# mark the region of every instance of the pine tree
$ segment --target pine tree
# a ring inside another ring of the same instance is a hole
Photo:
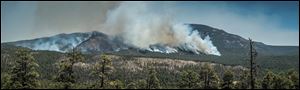
[[[14,65],[7,76],[5,77],[6,81],[3,86],[5,86],[2,88],[11,89],[31,89],[38,88],[39,84],[38,80],[39,74],[36,68],[40,66],[36,63],[36,62],[33,56],[32,56],[30,51],[25,49],[21,49],[16,52],[16,57],[18,57],[18,59],[16,60]]]
[[[10,79],[10,75],[6,73],[1,73],[1,89],[9,89],[9,86],[12,86],[9,84],[12,84]]]
[[[109,84],[108,88],[111,89],[124,89],[124,85],[122,81],[118,80],[112,80],[114,81],[110,81]]]
[[[147,84],[146,80],[142,79],[138,80],[136,80],[129,83],[126,88],[129,89],[146,89],[147,88]]]
[[[283,73],[278,74],[280,75],[275,75],[274,81],[274,85],[273,88],[276,89],[291,89],[289,88],[293,86],[293,82],[287,78],[285,77]]]
[[[148,75],[149,75],[147,79],[147,89],[160,89],[161,88],[159,79],[157,78],[155,69],[152,67],[150,67]]]
[[[93,69],[92,74],[100,78],[100,81],[97,82],[100,82],[100,88],[105,88],[105,85],[108,84],[109,80],[108,79],[109,74],[111,74],[114,68],[113,68],[112,64],[112,60],[110,58],[109,59],[107,55],[103,54],[100,57],[100,61],[97,61],[94,67],[94,71]],[[97,86],[96,84],[95,86]]]
[[[223,89],[233,89],[233,82],[234,78],[233,73],[231,70],[226,70],[223,77]]]
[[[220,78],[219,77],[215,71],[212,66],[207,63],[205,64],[201,67],[200,75],[199,73],[200,77],[200,80],[203,81],[203,85],[204,83],[203,87],[206,89],[218,89],[219,87],[220,82]]]
[[[261,89],[262,87],[262,79],[256,79],[255,82],[255,88],[257,89]]]
[[[212,75],[208,77],[210,78],[209,81],[210,81],[208,87],[208,88],[213,89],[219,89],[220,88],[220,84],[221,82],[219,77],[217,73],[212,69],[211,73],[208,75]]]
[[[190,89],[192,88],[196,88],[198,87],[199,77],[198,79],[199,75],[197,73],[191,70],[187,70],[182,72],[181,72],[180,76],[179,85],[181,88],[186,88]]]
[[[250,84],[249,80],[250,82],[250,76],[248,71],[243,71],[241,75],[240,74],[240,79],[238,84],[240,84],[235,88],[242,89],[248,89],[249,87],[249,82]]]
[[[299,89],[299,73],[297,71],[293,70],[289,70],[287,73],[287,78],[292,81],[293,85],[289,88],[294,89]]]
[[[290,77],[289,74],[285,75],[284,73],[276,74],[272,73],[274,72],[269,71],[268,72],[264,77],[262,83],[262,88],[265,89],[291,89],[295,88],[294,85],[293,81],[290,79],[288,78]]]
[[[262,88],[265,89],[273,89],[274,84],[275,74],[273,72],[269,71],[268,71],[266,75],[264,77],[262,83]]]
[[[147,81],[143,79],[139,80],[138,79],[136,83],[138,84],[136,84],[138,89],[146,89],[147,87]]]
[[[80,62],[84,60],[84,58],[81,53],[76,51],[73,48],[72,52],[67,53],[67,57],[64,60],[60,61],[59,66],[59,70],[58,75],[55,79],[55,81],[56,81],[60,84],[62,84],[64,89],[69,89],[75,82],[75,78],[74,73],[73,66],[76,62]]]

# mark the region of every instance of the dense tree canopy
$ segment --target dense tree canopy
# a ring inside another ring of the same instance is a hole
[[[123,58],[124,60],[103,54],[99,55],[86,55],[76,51],[58,55],[54,53],[41,54],[37,52],[25,50],[18,50],[18,52],[14,54],[14,60],[5,60],[5,62],[12,62],[8,65],[3,65],[10,69],[1,72],[1,89],[37,89],[41,88],[60,89],[134,89],[207,89],[249,89],[249,69],[235,69],[229,66],[220,67],[220,65],[215,65],[208,63],[194,64],[183,66],[176,66],[176,63],[169,64],[163,63],[160,61],[151,61],[147,62],[139,60],[134,57],[128,58]],[[262,70],[263,73],[258,73],[261,75],[256,77],[256,88],[261,89],[299,89],[299,73],[295,70],[291,70],[283,72],[272,71],[270,70],[266,72]],[[83,65],[84,69],[77,66],[79,62]],[[183,61],[176,61],[179,63],[183,63]],[[40,58],[44,56],[48,58]]]
[[[31,89],[38,88],[40,83],[39,84],[38,78],[40,75],[37,70],[37,69],[39,66],[36,62],[30,51],[25,49],[21,49],[16,52],[16,55],[17,59],[15,62],[8,75],[5,76],[3,86],[2,88],[13,89]],[[1,80],[2,82],[2,79]]]

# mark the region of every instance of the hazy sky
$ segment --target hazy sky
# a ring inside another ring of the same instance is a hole
[[[299,2],[295,1],[284,2],[274,1],[273,2],[267,1],[253,1],[249,2],[241,1],[238,2],[232,1],[227,2],[223,1],[209,2],[211,1],[202,2],[195,2],[147,2],[153,11],[169,14],[171,16],[178,22],[204,24],[224,30],[230,33],[239,35],[245,38],[251,37],[253,40],[265,43],[271,45],[294,45],[299,46]],[[61,33],[84,32],[88,31],[99,30],[100,26],[105,20],[108,11],[118,6],[119,2],[23,2],[17,1],[7,2],[1,2],[1,42],[15,41],[55,35]]]

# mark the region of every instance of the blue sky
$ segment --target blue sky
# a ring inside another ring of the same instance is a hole
[[[238,1],[240,2],[233,1],[227,2],[223,1],[213,2],[208,1],[206,2],[192,2],[176,3],[175,7],[179,13],[186,13],[178,15],[178,19],[183,22],[204,24],[218,28],[234,34],[236,34],[246,38],[250,37],[257,41],[263,42],[270,45],[299,45],[299,3],[294,1],[289,2],[275,1],[272,2],[268,1],[263,2],[261,1]]]
[[[257,11],[267,15],[268,16],[270,16],[270,18],[279,19],[279,22],[283,22],[280,25],[285,28],[289,28],[295,30],[297,30],[299,27],[299,3],[292,2],[274,1],[272,2],[268,1],[264,2],[258,1],[247,2],[243,1],[245,2],[233,2],[229,4],[233,7],[229,7],[234,10],[238,13],[242,15],[248,15],[252,13],[253,11]]]
[[[263,42],[270,45],[294,45],[299,46],[299,2],[295,1],[251,1],[238,1],[240,2],[232,1],[200,1],[202,2],[194,1],[187,2],[145,2],[150,4],[150,8],[160,13],[169,13],[176,21],[186,23],[193,23],[204,24],[224,30],[230,33],[236,34],[246,38],[250,37],[257,41]],[[98,29],[98,27],[105,19],[106,12],[117,6],[117,3],[97,2],[3,2],[1,0],[1,42],[15,41],[20,40],[31,39],[40,37],[49,36],[61,33],[83,32]]]

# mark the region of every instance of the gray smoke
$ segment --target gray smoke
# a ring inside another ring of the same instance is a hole
[[[179,22],[174,22],[173,17],[163,13],[158,13],[153,10],[149,9],[148,3],[142,2],[122,2],[120,5],[107,13],[107,17],[105,22],[102,26],[101,31],[109,35],[116,37],[122,38],[124,41],[124,43],[138,48],[156,52],[164,52],[168,53],[177,52],[177,50],[173,47],[178,47],[183,49],[187,51],[191,51],[197,54],[201,52],[208,54],[218,55],[219,56],[221,55],[217,49],[212,43],[209,36],[204,39],[201,38],[198,31],[194,30],[194,32],[189,26]],[[159,47],[155,47],[152,45],[159,45]]]
[[[123,43],[129,46],[137,48],[154,52],[171,53],[177,52],[177,48],[187,51],[193,52],[197,54],[200,52],[208,54],[216,55],[220,56],[221,55],[217,49],[212,43],[209,36],[203,39],[200,36],[198,31],[193,29],[189,26],[175,20],[170,14],[158,9],[150,8],[155,6],[152,6],[147,2],[78,2],[37,2],[35,3],[26,3],[28,4],[37,5],[35,9],[33,10],[35,14],[33,23],[34,27],[34,30],[39,30],[39,32],[34,31],[32,36],[38,35],[42,35],[41,32],[48,34],[54,32],[58,33],[79,32],[85,32],[90,31],[97,30],[115,38],[119,38],[122,39]],[[83,38],[79,39],[74,37],[75,38],[67,38],[63,39],[55,38],[46,43],[42,41],[25,45],[22,44],[21,46],[27,46],[32,48],[36,50],[43,50],[66,51],[67,48],[74,47],[88,38]],[[67,46],[60,46],[65,45]]]
[[[78,45],[89,38],[89,36],[90,38],[92,33],[91,32],[87,33],[75,33],[67,35],[65,34],[61,34],[49,37],[40,38],[36,39],[33,40],[28,42],[29,41],[22,41],[15,43],[16,46],[20,46],[30,48],[34,50],[47,50],[51,51],[66,52],[70,50]]]

